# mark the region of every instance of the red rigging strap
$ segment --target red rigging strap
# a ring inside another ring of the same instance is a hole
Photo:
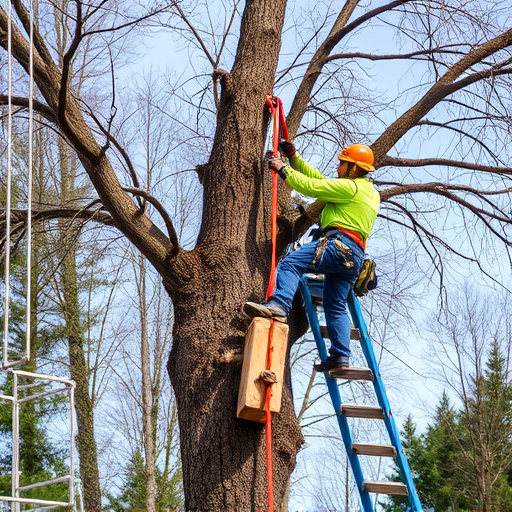
[[[274,291],[277,265],[277,230],[278,196],[278,175],[274,170],[272,173],[272,195],[271,228],[272,251],[271,262],[271,269],[266,297],[267,300],[271,297]],[[270,409],[271,389],[272,384],[266,383],[265,407],[266,431],[267,479],[268,494],[267,503],[267,512],[274,512],[272,454],[272,417]],[[282,138],[288,141],[289,137],[282,101],[278,98],[267,95],[266,102],[273,117],[273,143],[272,154],[276,157],[280,156],[278,144]],[[272,364],[273,344],[274,320],[271,320],[267,353],[267,370],[270,370]]]
[[[272,199],[271,222],[271,237],[272,243],[271,268],[268,286],[266,296],[267,301],[273,293],[275,284],[277,261],[277,227],[278,193],[278,175],[274,170],[272,173]],[[278,145],[282,137],[286,142],[289,138],[289,134],[287,126],[282,101],[278,98],[267,95],[266,102],[273,117],[273,140],[272,154],[276,157],[280,156]]]

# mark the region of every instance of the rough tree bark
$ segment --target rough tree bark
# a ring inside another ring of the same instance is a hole
[[[266,127],[265,96],[271,93],[279,50],[276,40],[281,32],[285,1],[264,2],[250,1],[246,5],[242,21],[241,36],[234,66],[230,74],[223,76],[215,139],[209,162],[199,171],[204,190],[203,215],[197,247],[192,253],[181,254],[170,262],[170,271],[180,279],[178,283],[163,281],[173,299],[176,315],[173,344],[168,369],[177,396],[183,458],[183,473],[187,510],[238,510],[263,509],[266,503],[266,477],[263,429],[260,425],[236,419],[236,392],[240,371],[236,365],[221,363],[221,357],[226,351],[241,349],[247,321],[240,317],[240,305],[249,298],[262,298],[268,273],[268,237],[264,203],[265,191],[259,184],[264,183],[262,161]],[[276,505],[280,505],[302,438],[293,410],[290,390],[288,385],[284,393],[282,413],[275,418],[274,477]]]

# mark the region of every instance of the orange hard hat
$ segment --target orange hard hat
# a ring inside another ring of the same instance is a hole
[[[373,165],[374,159],[374,155],[372,150],[367,146],[363,144],[354,144],[347,147],[338,155],[338,159],[342,161],[346,161],[354,163],[366,171],[370,172],[375,170],[375,167]]]

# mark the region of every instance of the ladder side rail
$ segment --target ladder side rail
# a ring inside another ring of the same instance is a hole
[[[353,291],[349,292],[348,302],[349,310],[353,321],[355,325],[359,330],[361,335],[361,345],[369,367],[375,376],[373,383],[378,402],[384,413],[385,418],[384,420],[391,442],[396,448],[396,457],[397,463],[404,478],[409,494],[408,498],[412,507],[412,512],[422,512],[422,507],[417,493],[412,474],[408,461],[403,450],[398,429],[395,422],[380,373],[372,342],[368,334],[367,326],[362,314],[359,303]]]
[[[347,419],[342,414],[342,402],[340,392],[336,380],[328,376],[324,371],[324,374],[329,393],[336,415],[339,427],[359,493],[364,512],[374,512],[374,507],[369,493],[363,489],[364,481],[364,477],[359,458],[352,450],[353,438]],[[311,295],[307,283],[307,276],[303,275],[300,282],[300,286],[311,330],[313,334],[321,361],[323,362],[328,358],[325,342],[321,334],[317,313],[311,299]]]

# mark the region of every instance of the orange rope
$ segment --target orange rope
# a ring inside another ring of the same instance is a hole
[[[272,199],[271,222],[271,237],[272,245],[271,268],[266,297],[267,301],[272,296],[275,286],[277,263],[277,224],[278,202],[278,175],[274,170],[272,173]],[[267,480],[268,496],[268,512],[274,512],[272,457],[272,418],[270,409],[271,387],[271,383],[266,383],[265,407],[266,429]],[[266,102],[273,116],[273,147],[272,154],[276,157],[280,156],[278,145],[281,137],[281,130],[284,140],[288,140],[289,136],[283,109],[282,101],[278,98],[267,96]],[[271,370],[273,347],[273,340],[274,322],[272,319],[269,335],[269,342],[267,354],[267,370]]]

